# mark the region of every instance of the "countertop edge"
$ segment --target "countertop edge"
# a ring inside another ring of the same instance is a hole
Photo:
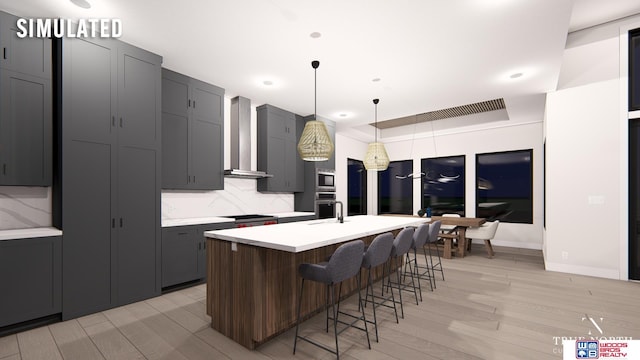
[[[0,241],[25,239],[32,238],[48,237],[63,236],[63,231],[53,227],[40,227],[38,228],[28,228],[18,229],[0,230]]]

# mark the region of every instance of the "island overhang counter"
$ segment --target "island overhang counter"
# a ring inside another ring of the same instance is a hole
[[[341,243],[360,238],[368,245],[376,235],[389,231],[396,232],[407,226],[415,226],[429,221],[425,218],[363,215],[344,218],[344,224],[332,219],[323,219],[255,227],[209,231],[204,233],[207,239],[207,313],[212,319],[211,327],[251,350],[295,325],[298,293],[301,281],[296,271],[300,263],[316,263],[324,261]],[[313,284],[308,290],[306,285],[301,311],[303,317],[311,316],[323,308],[326,301],[326,287],[319,284]],[[356,280],[343,283],[343,294],[348,294],[356,290]],[[381,269],[376,269],[374,276],[378,279],[382,273]]]

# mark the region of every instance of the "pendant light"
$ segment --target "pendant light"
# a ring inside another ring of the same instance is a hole
[[[304,128],[297,147],[300,157],[306,161],[325,161],[329,159],[333,153],[334,147],[325,125],[322,121],[317,120],[316,110],[317,102],[317,69],[319,66],[319,61],[312,61],[312,66],[314,69],[314,115],[313,120],[307,121]]]
[[[373,102],[375,106],[375,142],[369,143],[368,147],[367,152],[364,159],[364,165],[367,170],[382,171],[386,170],[389,164],[389,158],[383,143],[377,141],[377,134],[378,130],[377,125],[377,104],[379,103],[379,99],[374,99]]]

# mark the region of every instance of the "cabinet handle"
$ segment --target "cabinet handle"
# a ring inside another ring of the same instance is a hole
[[[115,218],[112,218],[112,228],[115,228]]]
[[[192,100],[188,99],[188,107],[191,107],[191,101]]]
[[[120,228],[124,227],[123,226],[123,218],[120,218],[119,220],[120,224]]]
[[[201,250],[201,244],[199,241],[198,246],[198,250]]]
[[[196,106],[196,102],[194,99],[193,103],[193,107],[195,110]]]
[[[3,49],[3,58],[6,59],[7,59],[7,49],[5,46]]]
[[[115,116],[112,116],[112,126],[115,127],[116,125],[116,123]]]
[[[193,183],[196,183],[196,177],[194,174],[193,179]]]
[[[123,119],[124,118],[120,117],[120,126],[122,129],[123,125]]]
[[[188,232],[179,232],[178,235],[188,235]]]
[[[6,175],[7,173],[7,165],[5,162],[3,165],[3,175]]]

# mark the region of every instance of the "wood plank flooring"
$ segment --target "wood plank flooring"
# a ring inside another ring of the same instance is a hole
[[[460,259],[443,260],[446,282],[437,275],[437,287],[432,293],[424,280],[422,288],[423,301],[416,305],[412,294],[403,293],[405,317],[397,325],[392,310],[381,307],[377,310],[380,342],[376,344],[373,326],[369,325],[372,349],[367,349],[365,333],[350,329],[341,334],[339,345],[342,359],[561,359],[561,337],[598,336],[640,339],[640,283],[619,281],[544,271],[541,251],[495,247],[496,254],[493,259],[486,258],[483,245],[474,245],[470,256]],[[206,289],[204,284],[126,306],[0,338],[0,360],[81,359],[285,359],[335,359],[333,355],[304,342],[299,342],[296,355],[292,355],[294,330],[287,332],[252,351],[246,349],[211,329],[205,306]],[[333,347],[333,335],[324,331],[325,322],[323,313],[301,324],[301,333]],[[355,310],[357,296],[351,296],[340,308]],[[592,324],[589,317],[598,323],[602,333]],[[366,314],[372,318],[370,305]]]

